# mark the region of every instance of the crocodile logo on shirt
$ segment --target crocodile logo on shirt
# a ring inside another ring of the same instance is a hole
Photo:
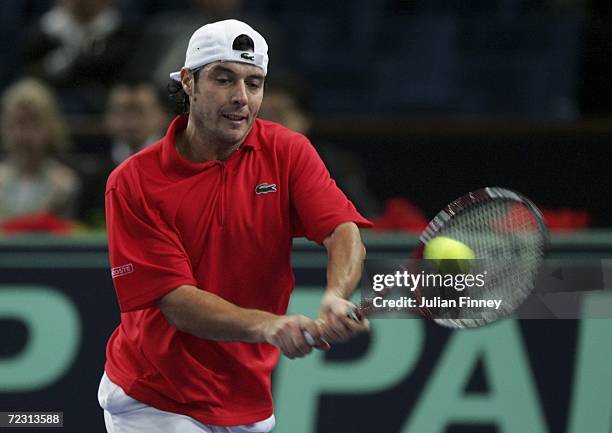
[[[261,183],[256,186],[255,191],[256,194],[266,194],[270,193],[277,192],[277,188],[276,184]]]

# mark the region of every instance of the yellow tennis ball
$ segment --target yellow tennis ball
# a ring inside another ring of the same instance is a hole
[[[434,261],[440,272],[447,273],[468,273],[470,266],[470,261],[475,259],[475,252],[468,246],[461,242],[445,236],[437,236],[428,242],[425,246],[423,253],[424,259]]]

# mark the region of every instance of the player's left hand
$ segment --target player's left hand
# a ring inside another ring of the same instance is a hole
[[[355,308],[354,304],[332,293],[328,292],[322,297],[318,321],[320,325],[322,338],[331,343],[336,342],[345,342],[352,338],[357,334],[361,332],[365,332],[369,330],[369,323],[367,319],[360,321],[356,321],[349,317],[349,312]]]

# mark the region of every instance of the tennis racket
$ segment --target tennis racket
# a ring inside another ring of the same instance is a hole
[[[474,258],[480,268],[486,270],[487,276],[482,286],[470,289],[470,300],[500,299],[500,308],[494,309],[470,305],[453,307],[451,317],[445,317],[439,309],[427,307],[410,308],[409,312],[430,319],[443,326],[454,328],[473,328],[488,324],[507,316],[517,309],[533,290],[540,265],[543,258],[548,238],[548,232],[541,213],[531,201],[519,193],[499,187],[487,187],[467,194],[450,203],[433,218],[420,236],[418,244],[413,253],[413,262],[419,262],[428,243],[438,236],[448,237],[467,245],[474,253]],[[366,298],[348,316],[354,320],[359,321],[380,310],[375,308],[373,298]],[[416,287],[412,294],[416,300],[420,300],[430,288]],[[389,296],[399,288],[390,286],[378,292],[376,296]],[[441,290],[450,298],[461,292],[452,287],[446,287]],[[305,337],[309,343],[314,339],[309,335]]]

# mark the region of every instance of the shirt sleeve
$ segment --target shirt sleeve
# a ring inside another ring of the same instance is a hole
[[[126,312],[146,308],[153,305],[155,301],[181,285],[197,285],[190,262],[176,232],[170,229],[163,221],[156,219],[148,212],[132,203],[116,188],[111,188],[107,191],[105,199],[111,273],[121,311]]]
[[[339,225],[346,222],[354,222],[360,227],[372,227],[372,223],[366,219],[358,212],[353,204],[338,187],[311,143],[305,137],[300,141],[296,142],[291,149],[290,191],[291,195],[293,216],[293,236],[305,236],[309,239],[320,244]]]

